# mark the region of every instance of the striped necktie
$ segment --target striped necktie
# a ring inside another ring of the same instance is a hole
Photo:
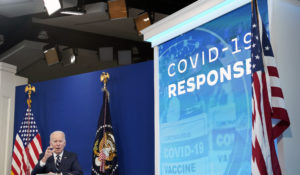
[[[58,154],[56,157],[56,168],[59,169],[61,163],[60,156]]]

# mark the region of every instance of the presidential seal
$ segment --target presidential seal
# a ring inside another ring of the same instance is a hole
[[[113,134],[109,132],[104,132],[103,135],[103,137],[95,142],[93,150],[94,155],[95,159],[95,165],[100,167],[100,172],[104,172],[112,168],[112,162],[116,156],[116,152],[115,141]]]

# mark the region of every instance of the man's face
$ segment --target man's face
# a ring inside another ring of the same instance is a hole
[[[59,154],[63,151],[66,144],[65,138],[63,133],[57,132],[56,132],[52,134],[50,140],[50,145],[52,146],[54,153]]]

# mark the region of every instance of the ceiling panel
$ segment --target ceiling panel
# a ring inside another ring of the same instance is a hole
[[[4,54],[0,55],[0,61],[1,61],[14,65],[16,65],[18,70],[16,71],[19,71],[29,66],[38,60],[43,58],[44,57],[42,51],[42,49],[45,44],[45,43],[40,42],[36,42],[24,40],[10,49],[6,52]]]

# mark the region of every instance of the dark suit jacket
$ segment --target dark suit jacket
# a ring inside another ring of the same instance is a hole
[[[57,170],[55,166],[54,157],[52,156],[47,159],[45,166],[41,167],[40,164],[40,160],[43,158],[44,154],[43,152],[39,157],[39,160],[32,172],[31,175],[35,175],[38,173],[47,173],[49,172],[58,173],[62,172],[63,174],[64,175],[83,175],[83,173],[80,167],[76,154],[71,152],[67,152],[65,149],[64,152],[62,156],[61,164],[59,170]]]

